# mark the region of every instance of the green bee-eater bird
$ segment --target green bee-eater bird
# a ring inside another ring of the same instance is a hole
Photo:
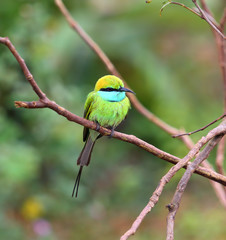
[[[124,120],[130,108],[130,102],[126,95],[126,91],[127,92],[135,93],[131,90],[125,88],[123,82],[117,77],[112,75],[108,75],[99,79],[96,84],[94,90],[88,94],[85,104],[84,111],[84,118],[97,123],[97,126],[101,125],[100,126],[112,129],[112,133],[117,126]],[[92,149],[96,141],[101,135],[97,132],[84,127],[83,136],[83,141],[86,142],[79,156],[77,161],[77,165],[80,165],[80,168],[76,178],[72,194],[73,198],[76,189],[75,197],[77,197],[79,184],[83,167],[84,165],[88,166],[90,162]]]

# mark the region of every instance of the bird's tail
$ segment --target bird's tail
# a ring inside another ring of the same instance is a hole
[[[79,185],[82,172],[83,166],[80,166],[80,168],[76,178],[72,193],[72,197],[74,197],[75,190],[76,188],[76,192],[75,196],[77,199]]]
[[[84,146],[82,152],[81,150],[80,156],[79,156],[77,161],[77,165],[80,165],[80,168],[75,181],[74,187],[72,193],[72,197],[74,197],[74,193],[76,198],[78,194],[78,190],[81,176],[82,172],[83,166],[88,166],[90,162],[92,150],[95,143],[96,142],[92,140],[90,136],[89,136]],[[76,189],[76,194],[75,192]]]
[[[95,143],[95,139],[94,142],[91,137],[92,136],[89,136],[81,152],[79,158],[78,156],[77,165],[84,166],[86,165],[87,166],[89,165],[91,157],[91,152],[92,154],[93,147]]]

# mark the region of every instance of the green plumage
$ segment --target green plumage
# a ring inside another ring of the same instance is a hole
[[[99,79],[96,84],[94,91],[88,94],[87,99],[85,103],[84,118],[95,122],[100,125],[114,130],[125,118],[127,114],[130,107],[130,102],[125,93],[125,92],[129,92],[133,93],[131,90],[124,88],[123,82],[118,78],[112,75],[108,75]],[[98,137],[102,136],[97,132],[84,127],[83,137],[83,141],[86,141],[85,145],[76,163],[80,166],[79,172],[77,176],[72,194],[73,197],[76,188],[76,196],[77,198],[79,184],[83,166],[87,165],[88,166],[90,162],[92,149]]]

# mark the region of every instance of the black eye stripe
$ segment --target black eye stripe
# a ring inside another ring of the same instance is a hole
[[[119,89],[109,88],[101,88],[100,91],[104,91],[108,92],[115,91],[121,91]]]

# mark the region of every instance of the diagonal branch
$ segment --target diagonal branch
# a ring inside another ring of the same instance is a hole
[[[200,131],[202,131],[206,129],[208,127],[220,120],[225,117],[226,117],[226,113],[223,114],[219,117],[213,121],[201,128],[194,131],[189,132],[187,133],[183,133],[178,135],[174,135],[171,137],[175,138],[180,137],[186,135],[191,135]]]
[[[172,5],[177,5],[182,7],[193,13],[201,18],[203,18],[202,15],[195,10],[193,10],[193,9],[186,6],[186,5],[179,2],[175,2],[170,0],[168,0],[168,2],[163,5],[160,10],[160,16],[161,16],[163,9],[167,6],[171,4]]]
[[[169,213],[167,219],[167,240],[173,240],[174,238],[174,229],[175,217],[179,207],[182,197],[182,196],[191,177],[195,170],[201,163],[203,161],[208,157],[210,153],[216,145],[217,145],[224,135],[222,134],[218,134],[212,139],[210,141],[207,145],[202,152],[200,152],[196,158],[192,163],[187,169],[181,179],[178,185],[175,193],[173,198],[171,202],[167,207],[168,207]],[[225,208],[226,206],[226,198],[225,200]],[[226,121],[225,124],[226,126]]]

